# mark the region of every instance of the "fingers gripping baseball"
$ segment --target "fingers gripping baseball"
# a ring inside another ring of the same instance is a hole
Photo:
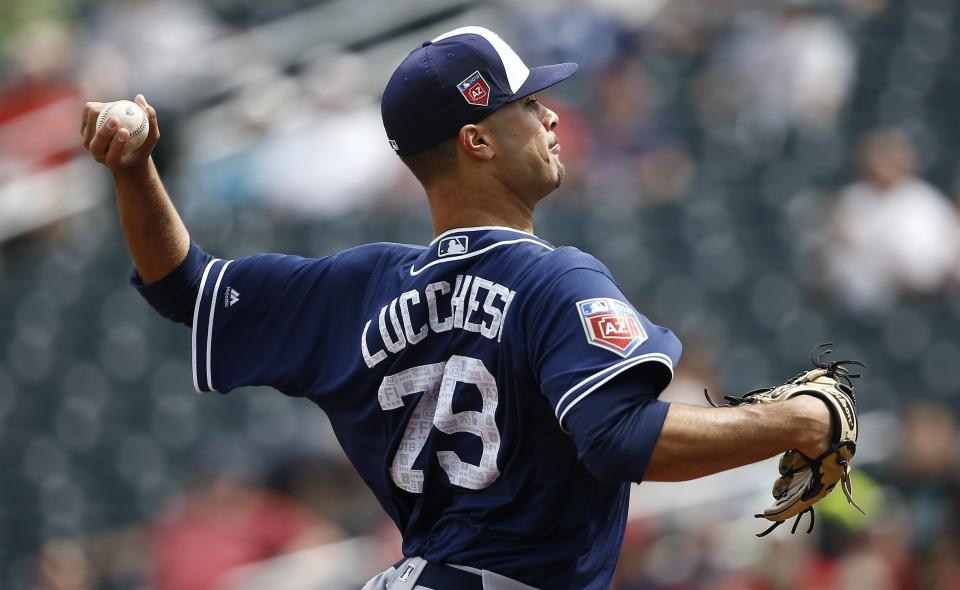
[[[155,108],[149,105],[143,95],[137,95],[135,102],[121,101],[110,103],[88,102],[84,107],[81,119],[81,133],[84,147],[89,151],[95,160],[105,165],[114,172],[145,163],[159,138],[159,132]]]
[[[148,104],[144,96],[140,94],[136,97],[135,102],[141,106],[147,114],[149,123],[146,137],[143,147],[148,153],[152,151],[153,147],[158,141],[160,136],[156,110],[152,106]]]

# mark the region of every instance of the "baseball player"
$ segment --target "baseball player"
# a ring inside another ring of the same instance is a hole
[[[670,381],[682,351],[678,338],[634,309],[604,264],[575,248],[555,246],[533,233],[533,207],[563,182],[557,117],[536,94],[576,73],[576,63],[529,68],[501,38],[487,29],[466,26],[421,44],[402,61],[383,90],[382,113],[388,141],[424,187],[432,214],[434,238],[428,245],[368,244],[318,259],[267,253],[231,261],[215,258],[193,243],[165,191],[149,155],[158,138],[157,114],[141,95],[136,98],[150,116],[150,136],[140,149],[123,154],[129,134],[110,119],[96,132],[95,121],[103,103],[87,103],[83,116],[84,145],[113,172],[122,227],[136,268],[132,281],[159,314],[192,327],[193,378],[197,390],[227,392],[244,385],[269,385],[288,395],[307,398],[325,411],[348,457],[402,534],[404,559],[366,584],[368,589],[598,589],[610,586],[623,538],[630,482],[692,479],[796,449],[813,458],[828,444],[832,416],[824,403],[808,395],[775,404],[756,404],[716,409],[664,403],[656,398]]]

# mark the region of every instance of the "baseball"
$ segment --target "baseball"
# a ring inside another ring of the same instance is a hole
[[[131,133],[124,149],[125,152],[133,151],[143,144],[147,136],[149,129],[148,117],[145,111],[137,104],[128,100],[121,100],[107,104],[97,119],[96,127],[98,131],[108,118],[113,115],[119,119],[119,128],[126,129]]]

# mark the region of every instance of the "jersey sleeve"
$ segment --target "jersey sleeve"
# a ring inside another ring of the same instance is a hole
[[[211,259],[204,269],[193,316],[192,348],[194,384],[198,392],[217,391],[226,393],[237,387],[251,385],[271,386],[289,395],[300,395],[315,382],[320,374],[337,370],[336,334],[345,334],[351,317],[350,306],[359,304],[351,292],[364,282],[357,275],[356,263],[347,251],[330,257],[315,259],[275,254],[263,254],[235,260]]]
[[[531,364],[539,382],[541,392],[553,407],[561,427],[565,429],[565,419],[575,407],[591,403],[591,398],[602,394],[604,388],[626,375],[644,380],[645,389],[657,395],[669,384],[681,353],[681,343],[670,330],[654,324],[633,307],[604,266],[588,255],[575,251],[574,255],[566,254],[558,264],[548,265],[538,285],[534,285],[537,294],[535,305],[525,311],[526,330]]]
[[[191,327],[202,274],[213,257],[204,251],[195,243],[191,242],[187,255],[178,267],[159,280],[150,284],[145,284],[136,269],[132,270],[130,282],[144,299],[161,315],[170,320]]]

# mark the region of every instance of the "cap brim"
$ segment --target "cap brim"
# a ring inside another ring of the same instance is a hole
[[[579,66],[575,63],[564,63],[560,64],[550,65],[530,68],[528,77],[518,90],[512,97],[512,100],[516,100],[543,90],[559,83],[568,78],[577,72]]]

